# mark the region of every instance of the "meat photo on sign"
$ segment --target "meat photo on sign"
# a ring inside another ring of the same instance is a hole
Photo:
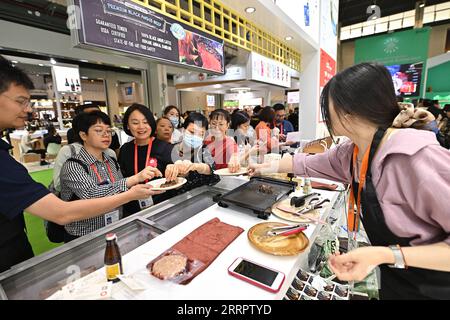
[[[203,64],[200,57],[196,41],[192,32],[186,31],[185,39],[179,39],[179,56],[180,62],[193,66],[202,67]]]
[[[222,43],[209,39],[192,32],[186,31],[186,36],[182,39],[179,40],[179,58],[181,63],[182,63],[217,72],[223,72],[223,58],[220,52],[222,48]]]
[[[205,69],[214,71],[218,72],[222,72],[223,67],[223,63],[222,58],[217,49],[216,50],[217,46],[221,46],[222,44],[218,42],[202,37],[198,35],[194,35],[194,38],[197,38],[197,41],[196,41],[203,65],[202,67]]]

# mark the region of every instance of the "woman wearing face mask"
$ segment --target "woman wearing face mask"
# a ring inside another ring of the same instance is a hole
[[[147,167],[157,168],[162,173],[164,173],[168,164],[173,164],[171,156],[173,145],[155,138],[156,130],[156,123],[153,115],[149,108],[143,105],[138,104],[134,104],[127,109],[123,119],[124,130],[128,135],[134,137],[134,140],[125,144],[121,147],[118,159],[123,175],[128,177],[133,175]],[[150,197],[147,201],[134,201],[124,206],[124,215],[128,216],[149,207],[154,204],[165,200],[165,195]]]
[[[231,120],[229,112],[222,109],[214,110],[210,115],[210,126],[209,135],[205,141],[205,142],[215,161],[216,167],[218,169],[228,168],[232,172],[236,172],[240,170],[239,154],[237,145],[233,138],[227,136],[227,132],[229,128]]]
[[[208,119],[199,113],[193,112],[185,119],[184,128],[183,141],[173,147],[172,157],[176,164],[168,165],[165,174],[167,181],[173,181],[179,176],[187,178],[187,183],[182,188],[171,193],[174,196],[204,185],[213,185],[220,181],[219,177],[213,174],[215,167],[214,159],[208,149],[204,146],[203,142],[208,126]]]
[[[395,130],[396,122],[407,114],[399,110],[390,73],[384,66],[373,63],[362,63],[338,73],[325,87],[321,97],[322,114],[331,133],[336,136],[347,136],[350,140],[322,154],[314,155],[298,154],[293,157],[286,155],[281,161],[268,164],[251,166],[250,174],[271,171],[294,173],[301,176],[325,178],[350,184],[351,188],[347,221],[351,238],[355,238],[361,222],[373,247],[358,248],[345,254],[330,257],[329,264],[339,279],[346,281],[361,281],[376,267],[380,265],[381,275],[380,299],[449,299],[450,293],[450,213],[447,206],[450,195],[450,152],[440,146],[434,133],[430,131],[404,128]],[[412,118],[401,123],[413,124],[417,129],[424,124],[420,120]]]
[[[163,116],[169,119],[171,122],[173,126],[174,130],[172,136],[171,143],[174,144],[181,142],[182,137],[182,133],[179,129],[181,128],[181,120],[180,113],[177,107],[175,106],[167,106],[163,112]]]
[[[122,175],[117,161],[104,152],[110,147],[112,139],[112,132],[110,118],[104,113],[100,111],[94,111],[90,113],[84,113],[76,117],[74,121],[75,140],[83,145],[79,153],[73,158],[68,159],[62,168],[60,177],[61,181],[61,199],[68,201],[105,197],[124,192],[130,188],[148,179],[152,179],[157,176],[161,176],[161,172],[154,168],[148,167],[124,179]],[[120,207],[115,210],[104,215],[75,222],[66,225],[65,243],[71,241],[119,220],[122,215],[122,208]],[[154,196],[161,192],[153,192]]]
[[[156,138],[159,140],[169,143],[171,143],[172,137],[174,131],[174,127],[172,123],[169,119],[165,117],[160,117],[156,122]]]

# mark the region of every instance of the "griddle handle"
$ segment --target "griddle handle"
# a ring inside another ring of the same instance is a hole
[[[270,210],[265,210],[267,211],[253,211],[257,214],[258,218],[265,220],[268,220],[269,216],[270,218],[271,212]]]
[[[227,208],[230,207],[226,204],[220,201],[218,202],[218,206],[223,208]]]

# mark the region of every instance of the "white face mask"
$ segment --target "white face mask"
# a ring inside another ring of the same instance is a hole
[[[174,127],[174,129],[178,128],[179,124],[179,118],[177,117],[170,117],[169,119]]]
[[[194,135],[190,134],[189,132],[185,132],[184,135],[183,141],[186,146],[196,149],[202,146],[203,144],[203,140],[201,137]]]

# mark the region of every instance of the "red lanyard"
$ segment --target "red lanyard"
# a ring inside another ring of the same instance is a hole
[[[104,182],[103,181],[94,163],[93,165],[92,163],[91,168],[97,176],[99,184],[100,183]],[[108,171],[111,182],[112,183],[116,182],[112,172],[111,168],[108,161],[106,164]]]
[[[134,162],[134,166],[135,174],[137,174],[139,173],[138,162],[138,146],[136,142],[135,143]],[[149,143],[148,145],[146,159],[145,163],[144,168],[148,166],[149,166],[150,154],[151,154],[152,146],[154,139],[155,138],[151,138]],[[153,166],[155,165],[150,165]]]
[[[359,184],[357,196],[357,207],[355,213],[355,199],[353,187],[353,183],[351,184],[350,189],[349,204],[347,222],[348,231],[354,233],[356,238],[356,232],[359,231],[360,223],[361,201],[361,193],[363,188],[365,184],[367,172],[368,170],[369,158],[371,146],[369,146],[365,154],[361,165],[359,179]],[[357,161],[357,157],[359,150],[355,144],[353,155],[352,182],[354,181],[354,175],[356,168]]]

